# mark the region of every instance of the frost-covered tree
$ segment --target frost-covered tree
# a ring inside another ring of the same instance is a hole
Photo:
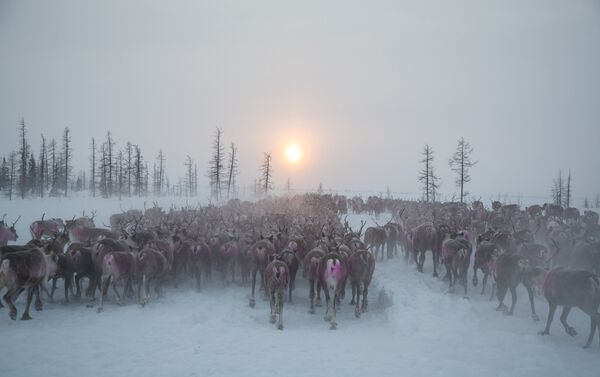
[[[212,156],[209,162],[208,178],[209,178],[211,190],[211,196],[218,201],[221,199],[222,182],[224,175],[224,159],[225,157],[223,141],[222,139],[223,131],[217,127],[214,134]]]
[[[419,172],[418,181],[422,184],[421,188],[423,193],[423,196],[426,202],[435,201],[435,194],[440,185],[439,184],[439,178],[435,174],[433,164],[434,158],[433,149],[429,145],[425,145],[423,152],[423,159],[419,161],[422,163],[422,168]]]
[[[260,179],[264,195],[267,196],[269,192],[273,187],[272,176],[273,178],[272,158],[271,153],[264,153],[263,162],[261,166],[261,179]]]
[[[229,200],[233,189],[235,192],[235,185],[236,179],[238,172],[237,149],[234,143],[231,143],[229,152],[228,157],[228,164],[227,168],[228,172],[227,187],[227,197]]]

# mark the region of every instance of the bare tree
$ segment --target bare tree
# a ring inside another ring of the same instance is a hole
[[[9,179],[9,171],[8,163],[6,159],[6,157],[2,157],[2,162],[0,166],[0,191],[4,190],[8,187]]]
[[[553,180],[553,185],[551,191],[553,199],[554,204],[559,205],[563,205],[564,191],[564,186],[561,169],[559,170],[557,178]]]
[[[224,173],[224,148],[222,138],[223,131],[217,127],[214,135],[213,146],[213,152],[212,157],[209,163],[209,169],[208,173],[211,189],[211,196],[218,201],[221,197],[222,181]]]
[[[70,146],[71,140],[69,127],[65,127],[62,140],[63,142],[63,153],[62,151],[64,162],[64,178],[64,185],[65,197],[68,196],[68,184],[71,168],[71,163],[72,149]]]
[[[433,150],[429,145],[425,145],[423,152],[423,159],[419,161],[423,164],[423,168],[419,172],[418,181],[422,183],[422,189],[424,198],[426,202],[435,201],[435,195],[439,186],[439,178],[435,174],[433,164],[434,159]]]
[[[42,141],[40,149],[39,168],[39,194],[43,199],[47,183],[46,181],[48,168],[47,165],[47,155],[46,138],[42,133],[41,138]]]
[[[9,156],[9,180],[8,184],[9,192],[9,200],[12,200],[13,196],[13,189],[15,185],[16,174],[17,160],[17,155],[15,152],[11,152]]]
[[[155,182],[155,192],[159,197],[162,193],[164,184],[165,170],[166,157],[162,149],[160,149],[158,155],[156,159]]]
[[[187,155],[186,158],[184,165],[186,169],[186,174],[184,180],[184,184],[186,187],[186,196],[194,196],[195,194],[194,185],[195,187],[194,180],[194,160],[190,157],[192,156]]]
[[[273,173],[272,164],[272,160],[271,153],[264,153],[263,163],[261,166],[261,180],[263,192],[266,197],[273,186],[272,177]]]
[[[96,196],[96,149],[97,149],[95,140],[92,136],[91,141],[90,150],[91,148],[90,165],[91,172],[90,175],[90,189],[92,194],[92,198]]]
[[[18,186],[19,194],[23,200],[28,189],[28,177],[27,168],[29,153],[29,145],[26,137],[27,131],[25,122],[23,117],[19,124],[19,144],[20,142],[19,151],[20,160],[19,163],[19,177]]]
[[[286,188],[286,192],[289,196],[291,193],[291,182],[289,176],[286,181],[285,190]]]
[[[138,196],[142,196],[143,194],[144,168],[143,159],[140,147],[138,145],[134,145],[134,152],[133,173],[135,193]]]
[[[469,143],[465,141],[462,136],[458,141],[457,148],[453,156],[449,161],[449,165],[452,171],[454,171],[457,175],[456,182],[456,186],[460,188],[460,202],[463,203],[465,198],[468,194],[464,189],[465,184],[471,181],[471,178],[469,172],[470,168],[476,165],[477,161],[472,161],[471,156],[473,149]]]
[[[235,185],[236,177],[238,173],[237,150],[234,143],[231,143],[228,158],[228,169],[227,192],[227,198],[230,199],[231,191],[233,188],[235,191]]]
[[[567,180],[565,186],[564,192],[565,192],[563,204],[565,208],[569,208],[571,204],[571,200],[572,196],[571,191],[572,193],[571,186],[571,173],[569,168],[569,170]]]
[[[106,152],[105,159],[106,157],[106,165],[107,169],[106,174],[106,184],[109,198],[113,196],[114,184],[114,151],[115,143],[109,130],[106,136],[106,140],[105,144]]]

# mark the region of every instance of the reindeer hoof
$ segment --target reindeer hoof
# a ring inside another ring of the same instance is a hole
[[[332,316],[328,314],[324,316],[324,321],[329,322],[332,320]]]
[[[31,320],[32,318],[28,313],[24,313],[21,318],[21,320]]]
[[[550,335],[549,331],[543,330],[544,331],[539,331],[538,334],[542,336],[549,335]]]
[[[355,316],[356,318],[360,318],[361,314],[361,310],[359,309],[355,309]]]
[[[283,325],[281,324],[280,323],[277,327],[278,330],[283,330]]]
[[[98,307],[97,309],[97,313],[102,313],[103,311],[103,307]]]
[[[321,301],[317,301],[315,304],[316,307],[321,307],[322,305]]]
[[[567,334],[571,336],[572,337],[576,336],[577,334],[576,330],[572,327],[568,326],[570,327],[566,327],[565,332],[566,330]]]
[[[496,311],[507,311],[507,307],[503,304],[500,304],[496,309]]]
[[[276,321],[275,316],[273,315],[271,315],[269,321],[271,323],[275,323]]]
[[[16,320],[16,316],[17,312],[15,311],[11,311],[9,315],[12,320]]]
[[[433,275],[433,277],[437,277],[435,278],[439,277],[439,274],[436,272],[434,272]]]
[[[308,312],[310,314],[315,314],[315,309],[314,308],[310,308]]]
[[[503,315],[508,316],[512,316],[513,314],[511,311],[505,310],[503,311]]]
[[[249,302],[249,307],[254,308],[255,306],[255,299],[251,298]]]
[[[348,304],[351,306],[355,305],[356,304],[354,300],[354,299]]]
[[[125,305],[124,304],[122,300],[117,300],[117,305],[121,306]]]
[[[330,325],[330,330],[336,330],[337,326],[337,323],[334,321],[332,321]]]
[[[534,322],[538,322],[540,319],[538,315],[537,314],[533,314],[532,317],[532,318]]]
[[[35,306],[35,310],[38,311],[42,311],[43,309],[43,305],[40,301],[39,303],[36,303]]]

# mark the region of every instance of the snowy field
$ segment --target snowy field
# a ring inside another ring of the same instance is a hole
[[[296,376],[556,376],[598,376],[600,372],[600,349],[596,338],[591,349],[582,350],[590,326],[587,317],[575,308],[568,319],[580,334],[572,339],[563,330],[557,315],[548,338],[537,335],[547,316],[547,305],[543,298],[537,297],[536,304],[542,322],[534,323],[531,319],[525,289],[519,288],[519,300],[513,317],[506,317],[494,310],[497,303],[479,295],[479,287],[470,289],[470,300],[464,299],[458,286],[455,294],[447,294],[447,285],[431,276],[431,259],[429,254],[423,275],[399,258],[379,263],[376,268],[370,296],[370,311],[358,319],[354,318],[348,295],[338,316],[338,329],[332,332],[323,318],[325,308],[317,308],[317,315],[308,314],[308,286],[299,274],[294,305],[284,305],[284,331],[278,331],[268,321],[268,302],[259,299],[254,309],[248,308],[249,288],[231,285],[225,289],[215,282],[199,293],[188,287],[178,289],[166,288],[164,298],[152,300],[144,309],[130,301],[123,307],[118,307],[110,293],[103,314],[86,307],[85,301],[64,306],[62,291],[57,290],[57,303],[46,303],[42,312],[31,311],[33,321],[11,321],[6,308],[0,309],[0,331],[3,345],[0,354],[0,376],[256,376],[273,375]],[[108,223],[108,216],[123,209],[142,208],[143,201],[94,200],[78,198],[71,200],[0,201],[0,212],[8,214],[7,220],[12,221],[19,215],[23,216],[17,228],[23,242],[29,239],[28,224],[46,212],[46,216],[66,218],[98,210],[97,224]],[[383,287],[392,300],[377,300]],[[348,216],[351,225],[359,224],[361,216]],[[170,207],[173,199],[158,199],[160,205]],[[20,316],[24,306],[23,294],[17,304]],[[185,205],[185,200],[173,203],[178,206]]]

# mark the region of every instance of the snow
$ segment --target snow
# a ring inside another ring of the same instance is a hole
[[[557,313],[549,336],[543,337],[536,333],[543,328],[548,306],[542,297],[536,297],[536,305],[542,322],[533,323],[525,291],[521,286],[514,317],[507,317],[494,310],[497,303],[479,294],[479,288],[469,287],[470,300],[463,299],[461,288],[453,294],[448,293],[447,284],[431,276],[431,260],[428,254],[424,273],[416,273],[414,265],[407,265],[400,259],[378,262],[370,292],[370,310],[359,319],[354,318],[353,308],[349,306],[349,290],[337,318],[338,328],[332,331],[323,319],[325,307],[318,308],[315,315],[308,314],[308,286],[299,273],[294,305],[285,302],[283,314],[284,330],[280,332],[269,322],[269,302],[258,299],[254,310],[248,306],[249,288],[232,285],[225,287],[215,281],[200,292],[192,290],[191,285],[175,289],[169,286],[160,300],[154,296],[144,309],[130,300],[122,307],[117,306],[111,293],[102,313],[86,307],[84,301],[67,305],[63,304],[62,290],[57,290],[57,303],[46,303],[43,312],[31,311],[32,321],[11,321],[6,308],[0,309],[0,332],[3,345],[0,354],[0,376],[256,376],[280,374],[288,376],[486,376],[597,376],[600,369],[600,351],[597,338],[590,349],[582,350],[589,328],[588,317],[575,308],[568,319],[580,334],[573,339],[562,330]],[[27,226],[45,211],[48,217],[71,217],[94,209],[98,211],[98,223],[108,223],[108,216],[123,209],[143,207],[143,200],[125,201],[82,198],[0,202],[0,212],[8,214],[8,220],[24,215],[18,227],[22,241],[29,238]],[[164,198],[158,199],[160,206],[185,205],[184,200]],[[360,216],[350,214],[348,218],[352,226],[359,225]],[[377,298],[383,288],[392,299],[384,302]],[[24,306],[24,294],[17,304],[20,316]]]

